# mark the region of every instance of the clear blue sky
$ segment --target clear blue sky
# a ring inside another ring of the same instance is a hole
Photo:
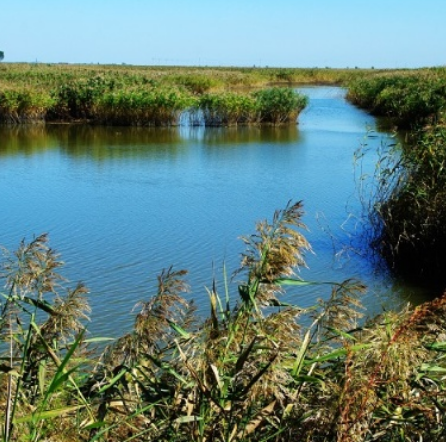
[[[18,62],[124,63],[142,65],[196,65],[310,67],[414,67],[446,65],[446,0],[227,0],[223,1],[171,0],[3,0],[0,9],[0,49],[5,52],[5,61]]]

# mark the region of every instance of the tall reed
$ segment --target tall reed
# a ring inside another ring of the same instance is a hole
[[[0,89],[0,121],[11,124],[35,123],[44,122],[48,108],[52,106],[54,101],[49,94],[41,90],[34,90],[28,87],[20,88],[8,88]]]
[[[375,114],[389,117],[401,128],[415,128],[425,124],[433,118],[437,118],[440,112],[446,107],[446,69],[432,69],[417,73],[411,70],[403,74],[381,75],[359,79],[350,84],[347,97],[354,103],[369,110]]]
[[[410,130],[406,143],[397,153],[387,152],[379,161],[378,188],[371,209],[371,216],[374,222],[375,233],[374,244],[386,259],[390,266],[396,273],[415,280],[426,286],[431,286],[440,292],[445,287],[446,281],[443,270],[445,262],[442,251],[446,244],[446,232],[444,228],[446,217],[444,207],[446,202],[445,185],[445,152],[446,138],[444,112],[446,108],[446,70],[442,68],[429,70],[419,75],[412,74],[379,76],[354,83],[349,91],[349,96],[352,101],[377,113],[391,118],[394,124]]]
[[[255,233],[243,238],[246,249],[231,283],[224,272],[222,289],[215,279],[208,290],[210,315],[204,321],[196,317],[194,303],[187,299],[186,271],[169,268],[160,273],[155,293],[138,304],[133,328],[99,354],[89,351],[83,323],[88,311],[83,285],[63,293],[63,282],[57,273],[63,263],[48,246],[46,234],[22,245],[14,254],[7,255],[1,273],[4,289],[1,293],[1,332],[3,358],[0,367],[2,436],[4,441],[82,440],[95,441],[290,441],[296,439],[334,441],[446,440],[444,413],[446,402],[445,368],[446,296],[412,309],[408,307],[399,312],[388,311],[362,322],[361,296],[365,289],[358,281],[348,280],[341,283],[305,281],[298,277],[299,267],[305,266],[305,256],[311,249],[302,232],[302,204],[297,201],[277,211],[271,221],[258,222]],[[318,287],[323,298],[307,308],[299,307],[299,294],[309,285]]]
[[[250,108],[252,104],[247,102],[253,99],[245,92],[249,88],[267,88],[273,85],[283,85],[288,87],[297,84],[344,84],[354,78],[359,78],[378,71],[350,69],[339,70],[333,69],[232,68],[137,66],[93,65],[37,64],[19,64],[9,63],[1,65],[0,74],[0,106],[2,94],[16,94],[17,98],[4,97],[0,121],[17,124],[33,122],[91,122],[99,124],[139,124],[166,125],[174,124],[175,119],[171,113],[156,110],[161,104],[145,97],[155,90],[166,98],[167,91],[173,91],[183,99],[195,99],[206,94],[220,101],[217,106],[222,109],[222,115],[217,118],[227,124],[236,124],[232,121],[246,120],[278,124],[278,121],[273,121],[271,111],[276,113],[275,119],[283,110],[263,109],[264,115],[255,114]],[[148,121],[147,109],[135,109],[138,102],[143,106],[153,105],[154,120]],[[136,112],[136,116],[142,123],[131,120],[131,114]],[[234,103],[243,99],[234,95],[242,95],[245,103]],[[272,99],[264,97],[264,104]],[[166,114],[166,121],[159,119]],[[290,114],[290,119],[294,120],[295,115]],[[131,108],[129,112],[122,107]]]
[[[304,109],[308,102],[306,97],[296,92],[290,88],[280,88],[274,87],[250,93],[241,93],[229,92],[222,94],[206,94],[200,97],[197,107],[203,112],[204,120],[206,126],[224,126],[242,124],[266,124],[279,125],[283,124],[296,123],[299,113]]]
[[[157,126],[178,125],[181,112],[189,108],[195,101],[192,97],[177,89],[155,88],[139,90],[114,91],[106,93],[97,100],[94,112],[94,121],[102,124],[113,125],[150,126]]]

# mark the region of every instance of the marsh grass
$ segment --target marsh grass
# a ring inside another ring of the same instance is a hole
[[[376,237],[373,241],[395,272],[441,290],[446,283],[444,268],[446,264],[443,251],[446,246],[446,232],[445,228],[446,218],[445,204],[446,200],[445,185],[446,185],[445,162],[446,129],[444,125],[439,124],[424,128],[415,135],[411,145],[402,148],[398,158],[388,157],[388,167],[380,182],[378,197],[374,204],[376,212]]]
[[[57,255],[47,246],[47,235],[42,235],[27,244],[23,242],[15,253],[6,257],[1,274],[5,289],[2,293],[0,330],[5,352],[1,369],[2,374],[0,380],[2,386],[1,405],[4,415],[2,436],[5,441],[14,440],[13,432],[18,422],[24,423],[20,427],[28,440],[40,440],[45,437],[45,420],[55,419],[74,409],[89,407],[84,398],[80,395],[77,383],[71,375],[82,354],[83,327],[80,320],[86,319],[89,309],[85,297],[87,290],[81,285],[62,294],[59,292],[62,280],[57,272],[62,264]],[[74,394],[79,402],[73,408],[69,404]]]
[[[200,97],[196,110],[203,113],[204,124],[207,126],[224,126],[242,124],[250,124],[255,122],[256,115],[255,112],[255,102],[251,96],[234,92],[227,92],[219,94],[206,94]]]
[[[131,90],[111,92],[106,93],[97,100],[94,111],[94,121],[101,124],[112,125],[149,126],[163,126],[178,125],[181,113],[194,104],[194,98],[180,90],[171,88],[152,88],[143,90]]]
[[[305,108],[308,103],[308,98],[295,92],[289,88],[280,88],[276,87],[257,91],[254,95],[256,102],[256,108],[259,122],[277,125],[296,122],[299,113]]]
[[[46,234],[28,243],[23,242],[15,253],[6,256],[2,272],[3,281],[1,326],[4,357],[0,368],[3,441],[77,440],[96,441],[290,441],[299,436],[300,440],[343,441],[446,440],[444,414],[445,401],[446,297],[397,312],[385,312],[372,319],[361,320],[364,311],[360,299],[365,287],[353,279],[340,283],[303,281],[297,274],[311,248],[302,233],[302,204],[298,202],[276,212],[272,220],[258,223],[255,234],[243,237],[246,248],[232,282],[223,273],[224,291],[219,293],[215,279],[208,290],[209,316],[204,320],[196,318],[194,303],[187,299],[187,271],[170,268],[160,272],[156,292],[135,306],[134,327],[98,354],[90,350],[83,325],[88,313],[85,287],[65,290],[66,283],[58,274],[63,262],[48,246]],[[309,284],[319,286],[322,298],[309,308],[299,308],[299,290]],[[282,302],[288,288],[294,302]]]
[[[253,68],[234,68],[138,66],[39,64],[2,64],[0,71],[0,123],[15,124],[45,122],[86,122],[94,124],[121,125],[179,125],[178,113],[197,103],[201,96],[209,115],[210,125],[250,123],[280,124],[288,120],[294,123],[298,107],[293,105],[286,115],[282,115],[284,111],[283,93],[278,109],[271,108],[275,101],[267,93],[263,98],[259,95],[256,100],[248,93],[248,89],[266,89],[277,85],[289,87],[298,84],[344,84],[349,80],[367,75],[367,71],[356,70]],[[252,100],[262,102],[261,106],[257,103],[254,110]],[[219,109],[222,115],[214,114]]]
[[[347,98],[355,104],[367,109],[376,115],[383,115],[392,119],[395,125],[401,128],[417,129],[429,122],[436,119],[444,108],[446,103],[446,71],[443,67],[421,71],[409,71],[402,73],[388,73],[360,78],[350,83]]]
[[[47,109],[53,105],[53,101],[50,95],[44,91],[34,90],[30,87],[14,88],[9,87],[0,89],[0,121],[11,124],[36,123],[40,123],[45,121]]]
[[[391,269],[398,274],[441,292],[446,284],[444,273],[446,262],[443,251],[446,245],[446,211],[446,194],[445,155],[446,135],[444,113],[446,106],[446,70],[441,68],[426,71],[422,74],[386,75],[357,81],[349,91],[349,96],[354,102],[367,108],[378,114],[389,116],[398,127],[405,127],[411,129],[406,137],[407,142],[397,150],[385,152],[378,161],[376,181],[378,185],[369,209],[369,217],[372,221],[372,243],[387,261]]]
[[[201,96],[196,106],[196,111],[201,111],[203,114],[204,124],[207,126],[225,126],[245,124],[269,124],[273,125],[296,124],[299,113],[304,109],[308,102],[307,98],[290,88],[284,88],[275,87],[264,89],[250,93],[231,92],[207,94]]]

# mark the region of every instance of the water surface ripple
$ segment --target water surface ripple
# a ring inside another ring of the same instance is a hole
[[[297,126],[278,128],[271,127],[205,128],[201,127],[153,128],[133,128],[70,126],[0,127],[0,165],[1,225],[0,244],[10,249],[15,249],[21,239],[48,231],[52,246],[60,252],[66,264],[64,275],[73,281],[83,280],[91,290],[92,321],[89,330],[96,335],[116,335],[127,330],[131,323],[133,305],[154,293],[157,274],[166,267],[189,270],[190,296],[196,300],[201,312],[206,315],[208,302],[205,286],[210,286],[214,274],[222,288],[223,262],[230,273],[238,267],[242,243],[237,237],[253,233],[256,221],[271,217],[275,209],[284,207],[289,200],[303,200],[306,214],[304,220],[310,229],[306,234],[316,253],[308,257],[309,268],[301,271],[301,277],[317,280],[342,280],[349,277],[359,277],[372,287],[364,302],[372,309],[388,301],[387,294],[391,287],[393,303],[409,295],[411,289],[395,290],[395,282],[372,266],[369,260],[354,253],[335,254],[348,238],[344,230],[349,214],[359,213],[359,202],[356,198],[352,155],[365,139],[368,130],[376,126],[374,118],[346,103],[343,89],[331,87],[301,88],[310,98],[309,106],[301,115]],[[327,287],[291,292],[292,300],[301,305],[310,305],[316,298],[328,296]],[[370,145],[384,143],[389,134],[380,133],[378,137],[367,141]],[[363,166],[373,172],[373,160]]]

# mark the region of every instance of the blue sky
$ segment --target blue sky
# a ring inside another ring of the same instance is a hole
[[[446,0],[227,0],[223,1],[173,0],[12,0],[1,2],[0,49],[5,52],[5,61],[18,62],[123,63],[141,65],[190,65],[312,67],[417,67],[446,65]]]

